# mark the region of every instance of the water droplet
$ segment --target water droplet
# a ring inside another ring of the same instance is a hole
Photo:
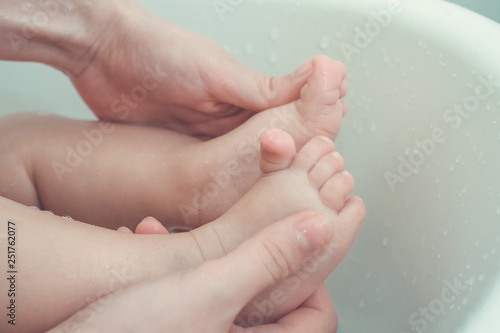
[[[500,205],[497,209],[496,213],[498,214],[496,215],[500,215]]]
[[[32,3],[28,2],[26,4],[25,2],[22,6],[23,11],[27,12],[31,12],[32,11],[34,7]]]
[[[271,51],[269,55],[269,56],[268,60],[270,64],[276,64],[278,61],[279,57],[277,53],[278,52],[272,51]]]
[[[478,280],[479,282],[483,282],[485,280],[485,276],[486,275],[482,274],[478,276]]]
[[[92,2],[87,0],[88,1],[84,1],[83,6],[88,9],[92,9],[93,8],[93,4]]]
[[[427,44],[422,40],[420,40],[418,44],[421,48],[425,49],[427,48]]]
[[[470,264],[467,264],[465,268],[467,269],[465,270],[469,270],[471,266]]]
[[[372,123],[371,126],[371,131],[374,132],[376,131],[377,127],[378,126],[374,123]],[[499,135],[499,141],[500,139],[500,133]]]
[[[250,56],[254,54],[254,48],[253,44],[249,43],[247,43],[246,45],[245,43],[244,49],[245,53],[249,56]]]
[[[388,238],[386,237],[382,240],[382,244],[384,247],[387,246],[388,242]]]
[[[75,220],[70,216],[62,216],[62,218],[70,220]]]
[[[357,121],[355,120],[353,120],[353,122],[351,124],[352,129],[356,130],[357,129],[359,125]]]
[[[499,131],[497,138],[500,142],[500,133]]]
[[[45,210],[44,213],[46,213],[50,215],[54,215],[54,213],[53,212],[49,210]]]
[[[449,171],[452,172],[455,170],[455,163],[451,163],[453,164],[451,165]]]
[[[468,303],[468,297],[466,296],[463,300],[462,302],[464,306],[465,305]]]
[[[35,206],[30,206],[28,207],[36,210],[40,210],[39,207]]]
[[[74,4],[70,2],[67,2],[64,6],[64,10],[67,12],[71,12],[73,10],[74,6]]]
[[[281,32],[277,28],[273,28],[270,33],[270,37],[273,41],[277,41],[281,36]]]
[[[330,45],[330,38],[327,36],[322,36],[319,43],[319,47],[324,50],[328,49]]]
[[[469,281],[468,280],[468,284],[471,286],[474,285],[476,280],[475,281],[475,277],[471,277]]]
[[[363,308],[365,305],[365,301],[364,300],[360,300],[358,304],[359,308]]]
[[[412,280],[412,285],[415,285],[417,281],[417,276],[415,275]]]

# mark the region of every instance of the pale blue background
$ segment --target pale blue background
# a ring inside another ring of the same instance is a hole
[[[500,0],[447,0],[449,1],[470,9],[475,11],[496,21],[500,23]]]

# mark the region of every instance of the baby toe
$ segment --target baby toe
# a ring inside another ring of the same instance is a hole
[[[344,170],[344,160],[342,156],[336,151],[323,156],[313,167],[309,173],[309,181],[311,185],[317,189],[321,188],[325,183],[329,179],[334,175]]]
[[[335,148],[334,142],[327,137],[322,136],[318,136],[308,141],[304,146],[297,154],[292,165],[293,168],[297,168],[308,172],[316,165],[321,158],[327,154],[334,152]]]
[[[354,188],[354,179],[350,173],[346,171],[342,171],[342,172],[334,174],[331,178],[326,181],[324,185],[320,189],[319,195],[322,201],[325,206],[338,212],[344,207],[347,198]]]
[[[269,173],[285,169],[289,167],[296,153],[295,143],[292,137],[286,132],[276,129],[268,129],[260,135],[261,152],[260,167],[263,173]]]

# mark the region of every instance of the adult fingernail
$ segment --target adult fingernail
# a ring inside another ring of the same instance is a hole
[[[296,225],[296,230],[297,238],[302,246],[306,249],[313,251],[317,249],[326,243],[330,241],[333,233],[332,228],[331,222],[326,217],[321,214],[317,213],[313,213],[305,218]]]
[[[294,78],[296,79],[300,79],[309,74],[312,68],[312,64],[308,61],[308,62],[300,66],[293,74]]]

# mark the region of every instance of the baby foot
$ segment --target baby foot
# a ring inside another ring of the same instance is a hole
[[[191,155],[190,167],[185,169],[186,174],[181,177],[192,182],[186,187],[191,189],[178,205],[180,217],[189,227],[196,227],[213,220],[220,216],[250,189],[260,176],[259,161],[259,143],[257,138],[262,131],[269,128],[279,128],[290,134],[295,144],[299,149],[314,136],[321,135],[333,139],[338,135],[342,118],[347,109],[346,104],[340,99],[347,93],[347,86],[345,82],[346,70],[342,64],[324,56],[317,56],[302,67],[301,71],[309,72],[308,83],[302,88],[299,100],[286,105],[261,112],[233,131],[223,136],[201,144],[193,146],[184,153]]]
[[[307,278],[298,280],[299,284],[287,285],[285,280],[283,287],[288,298],[280,305],[273,304],[273,308],[262,314],[268,319],[274,319],[297,307],[311,295],[347,254],[352,244],[365,215],[364,203],[357,197],[346,200],[353,189],[354,183],[352,176],[344,170],[344,162],[339,153],[335,151],[334,143],[326,137],[319,136],[312,139],[297,153],[291,136],[280,130],[267,130],[260,137],[262,150],[260,164],[263,174],[256,184],[230,209],[218,219],[190,232],[197,241],[205,260],[221,257],[235,248],[244,240],[263,228],[292,214],[311,210],[322,213],[327,220],[334,224],[334,237],[330,244],[321,255],[321,260],[316,260],[316,267],[313,272],[309,271]],[[259,306],[255,303],[246,310],[245,314],[252,314]]]

